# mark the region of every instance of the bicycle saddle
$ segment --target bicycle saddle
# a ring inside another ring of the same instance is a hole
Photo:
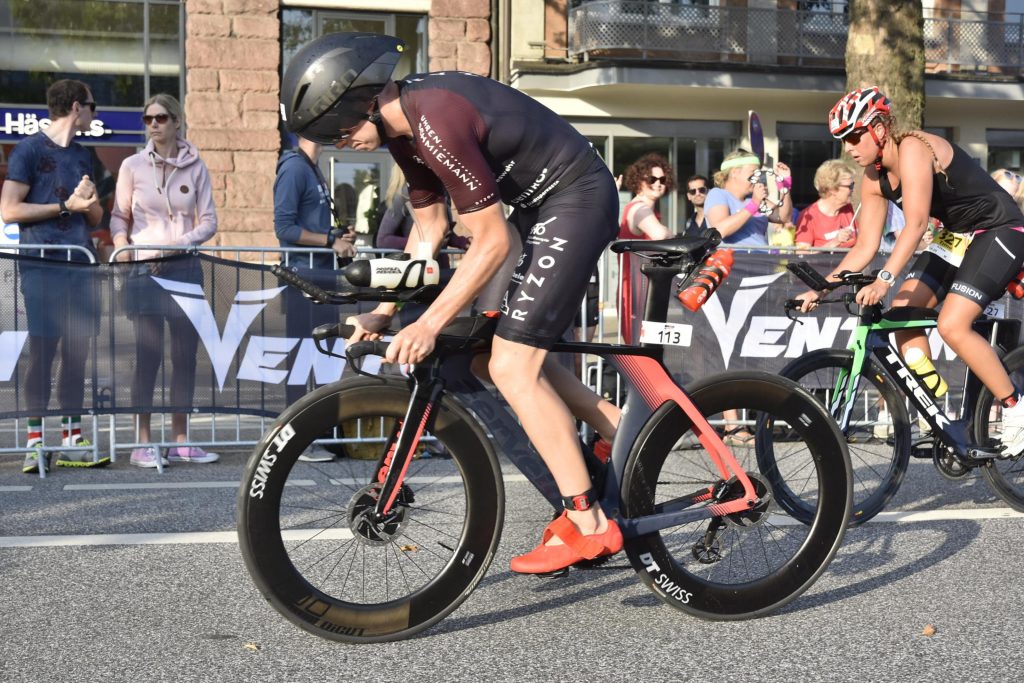
[[[692,235],[686,235],[663,240],[621,240],[611,243],[610,248],[614,253],[635,252],[660,253],[678,255],[685,255],[707,251],[721,242],[721,235],[716,231],[709,231],[710,234]]]

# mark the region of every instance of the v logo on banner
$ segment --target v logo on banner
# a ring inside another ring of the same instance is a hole
[[[185,313],[196,329],[209,356],[218,381],[218,389],[223,390],[229,368],[251,323],[264,309],[269,301],[275,298],[284,290],[284,286],[261,290],[237,292],[226,320],[223,333],[219,330],[212,308],[206,299],[203,288],[197,284],[169,280],[153,276],[153,280],[168,292]]]
[[[711,296],[700,309],[705,313],[719,343],[725,368],[728,368],[737,340],[755,305],[768,289],[770,285],[785,274],[784,271],[763,276],[748,276],[743,278],[737,291],[733,297],[729,314],[725,313],[720,296]]]

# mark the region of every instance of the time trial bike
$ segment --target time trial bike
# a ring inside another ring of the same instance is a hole
[[[256,446],[246,466],[237,499],[240,549],[255,584],[274,608],[299,627],[325,638],[354,643],[402,639],[433,625],[460,605],[484,576],[496,552],[503,525],[505,482],[527,479],[559,513],[562,494],[509,411],[468,369],[473,356],[487,351],[497,318],[485,315],[457,319],[443,331],[430,358],[409,369],[408,376],[355,376],[315,390],[285,410]],[[741,619],[768,614],[799,596],[824,571],[840,545],[849,520],[851,473],[845,443],[821,405],[795,383],[765,372],[732,372],[704,379],[683,390],[666,371],[660,347],[559,342],[552,351],[602,355],[613,363],[630,387],[607,465],[587,453],[602,507],[623,529],[626,555],[641,581],[672,607],[707,619]],[[721,240],[715,233],[660,241],[619,241],[613,250],[644,256],[643,271],[651,281],[645,319],[664,322],[675,277],[691,273]],[[278,267],[276,275],[317,301],[336,305],[368,300],[427,302],[437,295],[437,286],[403,291],[356,288],[327,292]],[[297,457],[320,435],[344,427],[346,438],[377,444],[374,461],[301,462]],[[368,354],[383,354],[388,342],[366,341],[348,345],[344,351],[354,370]],[[728,448],[720,435],[740,420],[756,437],[747,445]],[[798,520],[776,502],[774,490],[785,481],[803,516]],[[313,332],[318,344],[352,334],[350,326],[324,325]],[[418,457],[425,443],[446,457]],[[759,470],[758,461],[771,461],[770,470]]]

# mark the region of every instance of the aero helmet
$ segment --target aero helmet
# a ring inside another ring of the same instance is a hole
[[[842,139],[854,129],[867,127],[877,116],[890,113],[890,100],[875,86],[854,90],[839,100],[831,110],[829,116],[829,128],[832,135],[837,139]]]
[[[394,37],[371,33],[344,32],[325,35],[309,43],[292,57],[283,77],[281,91],[281,112],[287,129],[293,133],[320,144],[333,144],[341,139],[343,130],[349,129],[368,118],[374,100],[388,82],[404,48],[404,42]]]

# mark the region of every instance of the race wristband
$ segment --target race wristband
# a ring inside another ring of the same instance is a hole
[[[781,178],[777,178],[777,184],[779,188],[789,190],[792,186],[792,176],[786,176]]]
[[[759,206],[755,201],[751,199],[742,208],[749,212],[752,216],[756,216],[760,214],[760,210]]]

